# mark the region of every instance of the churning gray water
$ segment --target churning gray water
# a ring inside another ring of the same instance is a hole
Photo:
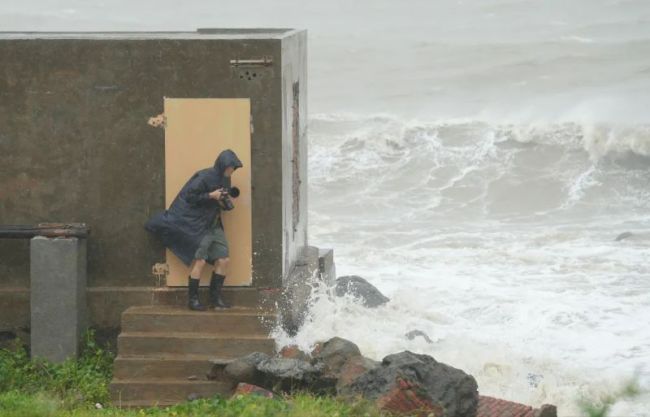
[[[304,27],[310,30],[310,243],[335,248],[338,273],[363,275],[393,299],[388,305],[368,312],[349,300],[317,299],[309,322],[295,338],[278,337],[305,346],[337,334],[357,342],[364,353],[375,358],[404,349],[426,353],[475,375],[482,393],[538,406],[543,402],[559,404],[560,416],[576,416],[579,397],[597,398],[615,391],[636,373],[643,386],[650,388],[650,33],[650,2],[643,0],[467,0],[248,1],[234,2],[212,1],[101,2],[35,0],[0,4],[0,26],[5,30],[192,30],[197,27]],[[650,416],[649,395],[616,405],[612,416]],[[404,333],[415,328],[427,332],[435,343],[405,339]],[[633,237],[615,242],[617,234],[632,231]]]

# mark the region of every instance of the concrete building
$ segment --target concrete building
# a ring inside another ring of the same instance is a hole
[[[0,33],[0,223],[14,225],[53,222],[86,223],[91,230],[87,242],[87,321],[102,339],[115,342],[122,312],[130,306],[169,302],[182,304],[186,293],[182,281],[160,282],[151,272],[156,264],[169,265],[169,255],[142,226],[154,212],[165,209],[173,195],[172,181],[184,183],[190,170],[208,167],[224,146],[248,146],[247,174],[240,177],[250,191],[241,204],[249,208],[248,222],[250,243],[241,261],[251,267],[225,294],[236,302],[259,290],[285,287],[297,266],[314,265],[303,260],[307,250],[307,31],[287,29],[200,29],[195,32],[143,33]],[[0,342],[19,337],[30,340],[30,240],[0,239]],[[238,127],[214,122],[212,115],[237,113]],[[199,137],[201,141],[170,144],[170,140],[184,140]],[[198,122],[194,119],[206,105],[206,116]],[[211,127],[226,129],[214,134],[215,142],[211,142]],[[235,130],[239,136],[235,142],[219,142],[231,137]],[[40,299],[47,298],[47,288],[39,290]],[[198,151],[182,154],[195,146],[205,146]],[[172,124],[181,130],[170,134]],[[183,136],[183,126],[193,133]],[[239,103],[234,111],[229,103]]]

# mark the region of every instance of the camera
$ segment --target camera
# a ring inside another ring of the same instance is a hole
[[[234,209],[234,205],[230,197],[237,198],[240,194],[239,188],[235,187],[229,187],[225,188],[220,201],[224,209],[228,211]]]

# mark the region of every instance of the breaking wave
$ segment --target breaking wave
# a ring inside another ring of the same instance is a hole
[[[619,388],[636,373],[645,386],[650,386],[650,370],[641,366],[650,362],[650,336],[646,317],[650,317],[650,266],[646,262],[650,233],[650,131],[647,125],[615,125],[568,122],[540,124],[491,123],[479,120],[406,120],[387,115],[366,116],[325,114],[311,118],[309,158],[310,244],[334,248],[338,274],[360,274],[393,299],[389,304],[370,312],[348,299],[329,299],[321,288],[308,322],[296,337],[277,335],[281,343],[298,343],[306,349],[317,341],[336,335],[352,339],[366,355],[380,360],[384,355],[406,349],[422,352],[474,374],[482,393],[538,406],[544,403],[558,403],[561,416],[577,416],[576,401],[581,397],[598,398]],[[647,416],[648,396],[618,406],[612,415]],[[408,341],[403,335],[414,328],[426,332],[435,343],[429,344],[420,338]],[[619,233],[629,230],[641,239],[614,240]]]
[[[560,123],[541,125],[492,124],[473,120],[460,120],[429,122],[407,121],[387,116],[364,117],[360,118],[337,115],[320,115],[312,119],[310,135],[310,180],[314,191],[330,191],[334,186],[337,193],[363,193],[363,205],[372,200],[386,208],[391,199],[383,199],[384,193],[391,192],[416,211],[429,210],[432,217],[453,215],[462,219],[479,218],[552,215],[609,214],[621,209],[627,217],[631,211],[641,215],[648,212],[647,184],[650,161],[650,125],[625,126]],[[606,204],[602,212],[594,205]]]

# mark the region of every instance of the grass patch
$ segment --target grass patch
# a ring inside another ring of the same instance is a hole
[[[108,406],[110,398],[108,386],[112,377],[113,355],[95,342],[93,332],[88,332],[79,360],[68,360],[57,365],[40,359],[31,360],[25,346],[17,342],[12,349],[0,349],[0,417],[172,417],[200,417],[205,416],[236,417],[379,417],[383,415],[372,403],[361,401],[351,403],[330,397],[320,397],[305,393],[273,399],[252,395],[239,396],[229,399],[217,397],[182,403],[171,407],[134,410]],[[95,409],[96,402],[103,405],[102,409]]]
[[[19,396],[9,395],[13,392],[30,395],[38,402],[43,397],[57,398],[67,407],[89,406],[98,403],[107,403],[109,399],[109,392],[108,387],[112,374],[113,354],[103,349],[95,342],[94,334],[91,330],[86,335],[79,360],[70,359],[57,364],[40,359],[31,360],[25,346],[19,342],[15,343],[13,349],[0,349],[0,393],[9,393],[6,401],[13,400],[18,401]]]
[[[89,332],[85,337],[85,342],[79,359],[56,364],[39,359],[31,360],[25,347],[17,342],[13,349],[0,349],[0,417],[201,417],[205,416],[222,417],[376,417],[388,415],[379,411],[373,403],[367,401],[347,402],[331,397],[321,397],[306,393],[273,399],[252,395],[239,396],[229,399],[217,397],[183,403],[170,407],[133,410],[107,406],[110,399],[108,387],[112,376],[113,355],[95,342],[93,333]],[[633,398],[641,392],[635,379],[618,392],[597,401],[580,401],[580,408],[585,417],[605,417],[609,415],[612,407],[619,400]],[[103,404],[102,410],[95,408],[96,403]]]
[[[279,399],[270,399],[253,395],[239,396],[228,400],[217,397],[189,402],[165,408],[154,408],[131,410],[115,408],[97,409],[86,407],[65,407],[62,401],[40,394],[31,395],[14,392],[0,394],[0,417],[192,417],[212,416],[225,417],[377,417],[384,416],[372,404],[362,401],[354,403],[347,403],[331,397],[318,397],[308,394],[301,394]]]

